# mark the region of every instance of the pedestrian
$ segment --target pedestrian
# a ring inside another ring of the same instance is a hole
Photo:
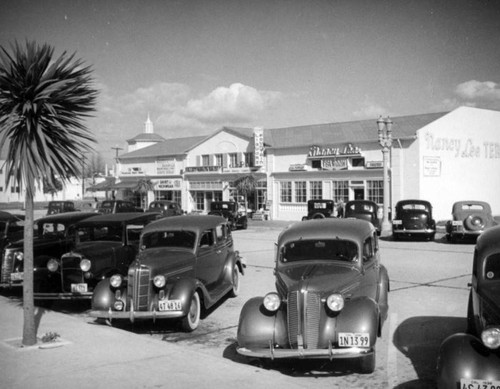
[[[340,200],[339,201],[337,207],[337,217],[339,218],[343,218],[344,216],[344,203],[342,199]]]

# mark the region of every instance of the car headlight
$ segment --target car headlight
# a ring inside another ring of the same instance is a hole
[[[88,272],[90,270],[91,266],[91,261],[87,259],[82,259],[80,263],[80,267],[83,272]]]
[[[279,308],[281,304],[281,300],[277,293],[271,292],[273,293],[269,293],[264,297],[263,302],[263,304],[266,309],[271,312],[277,311]]]
[[[115,288],[119,288],[121,285],[123,281],[123,279],[121,275],[117,274],[112,276],[111,275],[110,282],[111,286]]]
[[[162,275],[158,275],[154,277],[153,282],[155,286],[155,287],[159,288],[163,288],[165,286],[166,282],[166,280],[164,276]]]
[[[24,256],[23,252],[16,252],[14,255],[14,259],[18,261],[23,261],[24,257]]]
[[[338,312],[342,310],[344,306],[344,299],[342,295],[338,294],[331,294],[327,299],[326,304],[329,309],[333,312]]]
[[[58,270],[59,264],[57,260],[55,259],[50,259],[47,263],[47,269],[51,272],[56,272]]]
[[[486,329],[481,333],[481,337],[483,344],[487,347],[491,349],[496,349],[500,347],[500,327],[491,327]]]

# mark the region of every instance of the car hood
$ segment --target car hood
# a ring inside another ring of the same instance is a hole
[[[485,305],[484,308],[485,319],[486,319],[489,325],[500,325],[500,282],[485,283],[481,288],[481,294],[484,300]]]
[[[167,276],[174,273],[178,275],[180,271],[189,270],[193,270],[196,258],[195,254],[190,250],[185,249],[165,248],[153,248],[141,252],[134,263],[135,266],[143,265],[150,268],[153,276],[157,274],[163,274]]]
[[[114,256],[116,250],[122,246],[122,242],[85,242],[79,244],[73,251],[73,253],[82,255],[84,257],[91,260],[95,260],[101,258],[109,258]]]
[[[317,262],[306,265],[302,264],[293,265],[289,265],[279,270],[277,274],[279,279],[278,283],[281,282],[288,292],[305,288],[310,291],[323,292],[333,292],[344,293],[359,286],[361,275],[359,268],[354,264],[343,263],[335,261],[331,263]]]

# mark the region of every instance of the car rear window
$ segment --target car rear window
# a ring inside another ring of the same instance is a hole
[[[402,209],[407,210],[426,210],[427,208],[425,205],[421,204],[407,204],[403,205]]]
[[[489,256],[486,260],[485,269],[485,273],[486,279],[493,280],[500,280],[500,253],[496,253]]]
[[[484,209],[483,205],[479,204],[462,204],[462,210],[467,211],[480,211],[484,210]]]
[[[145,249],[162,247],[179,248],[184,248],[193,249],[195,245],[196,238],[196,234],[192,231],[180,230],[178,231],[154,231],[143,235],[141,248]]]
[[[303,240],[287,243],[283,248],[281,254],[281,260],[284,262],[289,262],[313,260],[332,260],[345,261],[349,262],[358,259],[358,253],[357,246],[353,241],[333,239],[331,240]]]

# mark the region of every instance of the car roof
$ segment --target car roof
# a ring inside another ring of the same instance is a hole
[[[476,249],[481,256],[492,254],[490,253],[500,252],[500,224],[487,229],[481,233],[477,240],[476,245]]]
[[[20,221],[25,219],[25,217],[24,215],[14,214],[11,213],[6,211],[0,211],[0,220],[3,221]]]
[[[212,228],[221,223],[227,223],[226,219],[222,217],[213,215],[180,215],[157,220],[144,228],[143,233],[146,233],[154,231],[175,230],[184,229],[194,231],[200,233],[209,228]]]
[[[58,213],[51,215],[42,217],[36,220],[35,219],[35,223],[43,222],[50,223],[59,222],[74,221],[76,222],[86,218],[92,217],[98,214],[94,212],[87,212],[75,211],[73,212]]]
[[[457,209],[457,208],[461,210],[462,205],[480,205],[486,210],[491,210],[490,204],[484,201],[472,200],[464,200],[462,201],[458,201],[453,204],[453,210]]]
[[[150,212],[146,213],[142,212],[124,212],[126,213],[108,214],[104,214],[95,216],[78,223],[79,226],[85,225],[89,225],[101,223],[111,223],[136,222],[140,222],[144,219],[149,220],[155,217],[160,217],[161,213]]]
[[[358,219],[326,218],[324,219],[317,219],[298,222],[287,227],[280,235],[278,239],[278,244],[280,245],[289,241],[293,241],[303,239],[330,239],[335,238],[356,241],[363,240],[376,230],[371,223],[367,221]]]
[[[431,204],[429,201],[420,199],[404,199],[406,200],[401,200],[397,202],[396,207],[401,206],[408,204],[421,204],[431,206]]]
[[[347,206],[351,204],[368,204],[377,206],[377,203],[373,202],[375,201],[367,200],[351,200],[347,202],[346,205]]]

